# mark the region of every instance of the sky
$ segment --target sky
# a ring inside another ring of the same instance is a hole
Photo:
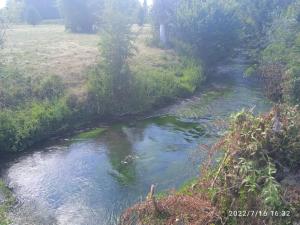
[[[7,0],[0,0],[0,8],[1,8],[5,7],[6,1]]]
[[[5,7],[6,1],[7,0],[0,0],[0,8],[1,8]],[[153,1],[154,0],[148,0],[148,4],[151,5]],[[143,0],[140,0],[140,2],[143,2]]]

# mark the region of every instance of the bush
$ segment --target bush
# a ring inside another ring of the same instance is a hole
[[[58,6],[60,10],[61,16],[64,18],[66,30],[77,33],[92,33],[93,31],[93,27],[96,23],[95,18],[98,12],[98,5],[94,6],[93,1],[89,0],[88,1],[76,0],[58,0]],[[102,0],[101,2],[100,0],[99,4],[103,4]]]
[[[299,59],[300,55],[300,29],[298,18],[300,6],[299,2],[295,1],[292,1],[287,9],[281,14],[279,18],[274,19],[272,26],[269,29],[270,36],[267,45],[261,53],[261,57],[259,69],[265,82],[266,92],[271,99],[275,101],[286,101],[295,104],[300,103],[299,97],[300,81],[299,83],[300,75]]]
[[[8,70],[7,68],[0,71],[0,104],[1,108],[14,107],[18,106],[18,105],[22,104],[32,97],[32,86],[31,79],[27,77],[15,70],[9,69]]]
[[[47,76],[47,77],[43,79],[38,82],[37,83],[33,89],[34,94],[38,99],[43,100],[53,100],[57,99],[63,95],[64,93],[65,86],[61,78],[57,76]]]
[[[252,113],[244,111],[233,116],[229,132],[217,146],[217,148],[222,148],[225,152],[224,156],[217,167],[211,171],[211,175],[207,176],[208,180],[204,181],[212,185],[209,188],[212,198],[215,203],[222,211],[227,224],[260,224],[263,218],[265,224],[291,224],[291,220],[297,220],[297,210],[296,206],[297,202],[291,202],[286,199],[286,194],[283,186],[279,183],[287,174],[287,170],[289,174],[300,169],[300,114],[297,108],[285,106],[276,106],[270,113],[263,116],[256,117]],[[257,210],[264,212],[290,210],[293,218],[281,217],[275,218],[269,215],[264,217],[230,217],[228,211],[242,211]]]
[[[284,95],[287,101],[288,101],[294,104],[299,104],[300,102],[300,67],[298,66],[294,66],[292,67],[286,71],[285,77],[285,81],[283,89]]]
[[[179,97],[183,97],[194,93],[196,89],[200,86],[204,80],[204,75],[202,69],[202,67],[192,60],[188,58],[181,57],[181,62],[176,65],[164,65],[164,67],[147,68],[139,69],[140,67],[135,68],[134,71],[136,71],[133,78],[133,92],[135,93],[132,99],[136,105],[140,107],[138,110],[144,111],[155,106],[164,104],[169,101],[171,101]]]
[[[70,119],[72,115],[72,111],[66,106],[64,99],[62,99],[54,103],[40,103],[34,102],[28,105],[22,109],[16,110],[5,109],[0,112],[0,151],[21,151],[37,142],[41,141],[45,138],[56,134],[59,129],[64,129],[69,123]]]
[[[101,35],[100,50],[101,48],[102,61],[92,72],[89,81],[89,90],[90,102],[93,101],[95,105],[95,112],[99,115],[107,113],[114,114],[126,113],[128,110],[127,103],[131,96],[131,72],[129,68],[128,61],[133,55],[135,49],[133,43],[134,34],[131,29],[131,21],[119,7],[119,2],[114,1],[107,5],[105,12],[106,18],[108,18],[103,28],[103,31]]]
[[[65,87],[61,78],[57,76],[46,76],[45,78],[34,80],[27,76],[14,69],[7,68],[0,71],[0,106],[3,108],[15,108],[25,103],[25,104],[34,101],[43,101],[45,100],[50,101],[54,101],[63,96]]]
[[[25,19],[27,23],[31,25],[35,25],[39,24],[42,20],[41,16],[36,8],[32,6],[29,6],[26,10],[25,15]]]
[[[131,113],[142,112],[157,106],[164,104],[177,98],[187,96],[195,92],[195,91],[204,80],[204,75],[201,66],[192,59],[182,56],[180,62],[176,65],[170,64],[166,64],[162,66],[152,67],[145,67],[141,68],[140,65],[132,65],[131,67],[132,75],[127,78],[123,75],[127,80],[126,91],[123,91],[122,97],[114,98],[112,94],[114,92],[112,89],[112,78],[101,66],[97,66],[91,73],[89,79],[89,109],[94,107],[93,111],[101,115],[107,114],[116,115]]]

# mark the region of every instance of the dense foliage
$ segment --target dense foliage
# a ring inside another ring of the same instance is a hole
[[[95,25],[95,15],[93,15],[97,12],[95,10],[99,7],[95,7],[92,0],[87,1],[77,0],[58,0],[58,4],[61,14],[65,21],[65,25],[66,29],[72,32],[79,32],[89,33],[93,32],[93,25]],[[99,2],[100,5],[103,2]]]
[[[238,30],[239,26],[239,22],[230,3],[225,3],[221,1],[180,1],[177,12],[174,19],[175,23],[171,29],[171,33],[173,33],[181,40],[190,44],[194,50],[194,54],[204,60],[209,64],[217,62],[232,53],[233,49],[237,46],[239,39],[239,35]]]
[[[295,0],[287,0],[283,1],[279,0],[245,0],[241,1],[235,0],[228,1],[210,0],[203,1],[193,0],[177,0],[173,1],[167,0],[158,0],[154,2],[152,13],[153,23],[156,37],[158,41],[161,25],[165,25],[167,40],[171,43],[178,40],[190,45],[193,50],[194,55],[199,57],[209,64],[215,63],[223,59],[233,53],[234,49],[238,47],[245,47],[250,49],[254,52],[264,48],[268,43],[266,36],[270,27],[272,26],[274,19],[289,7],[292,8],[292,5]]]
[[[242,112],[235,115],[232,120],[229,132],[224,138],[218,146],[224,149],[225,155],[217,167],[208,178],[207,182],[211,184],[209,189],[213,200],[219,207],[228,224],[259,224],[263,222],[265,224],[292,224],[292,221],[298,221],[300,214],[298,201],[296,195],[293,197],[293,187],[281,185],[282,180],[300,168],[300,140],[299,138],[300,126],[299,122],[300,116],[298,109],[286,106],[281,107],[277,106],[268,114],[262,116],[256,117],[250,112]],[[249,209],[262,211],[266,215],[255,217],[251,216],[239,217],[230,216],[228,211],[248,211]],[[276,217],[271,215],[272,211],[280,213],[290,211],[290,216],[281,215]]]
[[[106,12],[105,8],[108,8],[108,5],[115,4],[113,0],[112,1],[102,0],[101,1],[97,0],[58,0],[58,4],[61,14],[65,21],[66,29],[75,32],[89,33],[94,32],[102,28],[103,23],[104,23],[111,18],[105,13]],[[137,0],[126,0],[122,1],[117,1],[118,5],[122,10],[123,12],[127,12],[127,16],[135,17],[135,21],[136,19],[138,10],[140,6]]]
[[[59,19],[60,17],[58,9],[56,0],[7,0],[5,9],[1,9],[2,13],[8,18],[10,22],[15,23],[27,22],[32,25],[33,21],[38,21],[33,23],[35,24],[34,25],[43,20],[55,19]]]
[[[41,103],[33,102],[22,108],[17,110],[7,109],[1,110],[0,115],[0,147],[1,151],[21,151],[34,144],[46,138],[58,133],[60,129],[62,131],[71,123],[69,120],[71,116],[71,112],[63,99],[54,103],[47,102]]]
[[[0,180],[0,192],[3,196],[4,199],[1,203],[0,201],[0,224],[3,225],[7,225],[11,224],[11,222],[7,217],[7,211],[15,204],[16,200],[10,190],[7,188],[2,180]]]
[[[108,112],[113,112],[113,109],[120,111],[125,111],[123,107],[126,101],[132,97],[130,90],[132,81],[128,63],[129,58],[132,56],[134,50],[133,41],[134,36],[131,30],[132,22],[120,4],[116,1],[106,2],[105,18],[110,18],[105,21],[104,27],[102,29],[100,48],[102,55],[102,60],[98,67],[93,71],[90,82],[90,87],[91,101],[95,103],[96,112],[100,113],[104,113],[103,110],[108,110]]]
[[[284,101],[291,102],[296,104],[300,103],[300,60],[299,62],[300,54],[300,21],[299,19],[300,5],[299,1],[295,1],[274,20],[268,31],[267,42],[267,46],[261,51],[258,66],[259,72],[262,76],[265,82],[267,93],[270,98],[276,101]]]
[[[1,109],[6,108],[17,108],[22,106],[33,101],[55,101],[64,94],[64,85],[60,77],[54,76],[48,76],[42,79],[36,79],[34,80],[30,77],[24,75],[18,71],[14,70],[3,69],[0,73],[0,105]]]
[[[178,0],[174,1],[160,0],[154,2],[152,13],[156,36],[162,32],[162,26],[164,26],[166,30],[167,40],[171,45],[178,41],[188,44],[193,51],[191,53],[204,61],[208,64],[216,63],[217,62],[230,54],[239,42],[240,38],[239,27],[240,29],[240,21],[235,12],[235,1],[218,1],[216,0],[202,1]]]
[[[57,0],[24,0],[25,2],[26,8],[30,7],[34,7],[41,16],[41,19],[45,20],[50,19],[57,19],[61,16],[59,16],[59,11],[57,5]]]
[[[50,76],[43,79],[34,81],[29,77],[27,77],[16,71],[3,70],[0,74],[0,105],[1,109],[0,114],[0,147],[1,151],[20,151],[45,138],[53,135],[61,129],[63,130],[68,124],[72,116],[72,111],[68,105],[70,99],[64,97],[64,86],[61,80],[55,76]]]

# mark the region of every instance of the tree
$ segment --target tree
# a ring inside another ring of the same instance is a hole
[[[166,26],[167,19],[167,15],[166,10],[167,12],[165,0],[155,0],[153,4],[153,17],[156,18],[155,21],[159,27],[159,38],[160,42],[164,47],[167,43]]]
[[[3,10],[3,15],[9,22],[14,23],[21,23],[24,19],[25,4],[23,0],[7,0],[6,6]]]
[[[241,30],[246,38],[244,39],[247,44],[252,41],[252,45],[256,48],[264,48],[266,45],[266,33],[271,25],[273,20],[277,17],[287,8],[290,3],[296,0],[244,0],[242,1],[238,1],[238,5],[236,3],[235,14],[241,22],[242,26]]]
[[[65,21],[65,25],[66,29],[76,33],[90,33],[95,32],[95,28],[100,22],[100,18],[102,18],[102,13],[104,6],[104,0],[58,0],[58,4],[59,10],[61,14]]]
[[[3,46],[5,37],[5,33],[7,26],[6,28],[7,24],[6,26],[6,21],[5,17],[2,17],[4,16],[0,14],[0,51]],[[1,78],[1,73],[2,62],[0,59],[0,80]],[[1,95],[1,91],[0,89],[0,93]],[[1,105],[0,103],[0,107],[1,109]]]
[[[100,48],[102,60],[92,77],[90,81],[90,88],[93,97],[93,101],[96,106],[96,110],[99,114],[103,108],[109,109],[110,113],[127,111],[125,110],[126,104],[130,98],[131,76],[128,61],[131,56],[133,56],[134,50],[133,40],[135,35],[131,29],[134,20],[131,15],[133,9],[128,6],[132,6],[133,1],[124,1],[122,5],[118,0],[111,0],[106,1],[101,32],[101,37]],[[105,107],[102,107],[104,103]]]
[[[3,46],[5,34],[6,26],[5,20],[2,15],[1,17],[0,15],[0,48]]]
[[[89,10],[88,6],[87,1],[81,0],[59,0],[59,7],[61,14],[65,21],[65,25],[66,29],[72,31],[70,32],[83,33],[90,33],[93,31],[93,27],[92,16]]]
[[[229,55],[239,43],[240,37],[239,32],[240,24],[238,19],[234,13],[234,8],[235,4],[230,4],[230,1],[223,2],[218,0],[201,1],[193,0],[182,0],[175,6],[176,8],[173,12],[172,17],[173,23],[170,30],[172,36],[192,46],[195,54],[207,63],[214,63],[221,60]]]
[[[57,1],[55,0],[24,0],[25,4],[27,7],[32,6],[38,11],[42,19],[57,19],[60,17],[57,5]]]
[[[163,47],[164,46],[168,45],[169,39],[169,29],[173,22],[174,16],[174,15],[177,9],[177,6],[180,1],[181,0],[153,0],[152,16],[156,32],[159,36],[160,43]]]
[[[140,26],[144,25],[145,22],[147,18],[148,14],[148,7],[147,0],[144,0],[143,4],[140,8],[138,14],[138,23]]]
[[[28,24],[35,25],[39,24],[41,21],[42,20],[40,15],[36,8],[32,6],[29,6],[26,10],[25,15],[25,19]]]
[[[107,7],[105,14],[105,18],[107,18],[106,23],[104,24],[101,43],[101,53],[104,59],[103,64],[106,72],[111,75],[112,81],[112,94],[114,99],[120,100],[126,98],[128,95],[127,91],[130,84],[130,73],[129,69],[128,60],[133,54],[134,47],[133,44],[133,40],[134,36],[131,30],[132,23],[132,19],[123,11],[123,7],[119,5],[118,1],[110,0],[112,2]]]

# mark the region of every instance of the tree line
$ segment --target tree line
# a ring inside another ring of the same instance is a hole
[[[52,20],[63,19],[66,29],[72,32],[91,33],[96,31],[103,21],[105,4],[109,4],[109,1],[103,0],[8,0],[6,8],[1,11],[11,22],[16,23],[26,22],[33,25],[37,25],[43,20]],[[145,0],[142,6],[138,0],[125,0],[123,1],[118,1],[118,4],[123,5],[123,10],[131,12],[131,16],[135,17],[135,22],[141,24],[145,22],[148,9],[147,1]]]

